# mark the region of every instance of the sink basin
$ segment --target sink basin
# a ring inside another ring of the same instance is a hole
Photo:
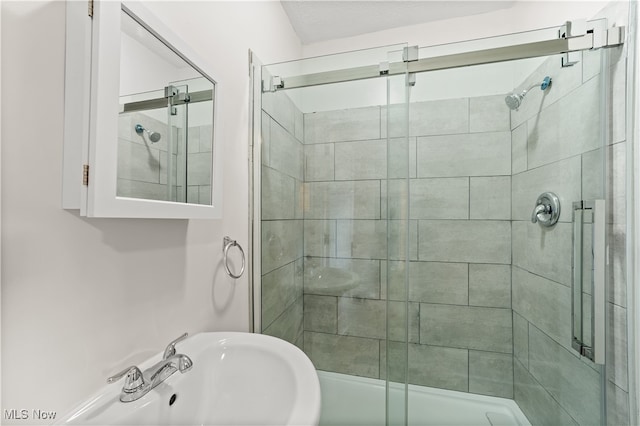
[[[119,400],[123,379],[111,385],[106,386],[55,424],[104,425],[318,425],[321,399],[319,381],[314,366],[305,354],[297,347],[280,339],[265,335],[233,332],[200,333],[188,338],[176,346],[177,352],[188,355],[193,361],[193,368],[183,374],[177,372],[137,401],[124,403]],[[161,359],[161,353],[140,365],[140,369],[148,368]]]

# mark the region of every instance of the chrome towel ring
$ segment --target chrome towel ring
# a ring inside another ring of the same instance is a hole
[[[226,272],[230,277],[236,279],[241,277],[245,270],[245,255],[242,247],[238,244],[236,240],[233,240],[226,235],[223,240],[223,251],[224,257],[223,261]],[[235,245],[240,250],[242,257],[242,264],[240,272],[238,275],[233,274],[230,269],[228,263],[228,253],[229,249]]]

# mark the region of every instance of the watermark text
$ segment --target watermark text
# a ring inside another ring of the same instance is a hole
[[[3,413],[5,420],[54,420],[57,413],[54,411],[50,411],[38,409],[5,409]]]

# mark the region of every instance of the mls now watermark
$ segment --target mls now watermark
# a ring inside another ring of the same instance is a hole
[[[57,413],[54,411],[46,411],[38,409],[34,409],[30,410],[26,409],[4,409],[4,420],[54,420]]]

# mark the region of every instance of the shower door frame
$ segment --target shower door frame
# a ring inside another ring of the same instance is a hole
[[[262,61],[249,49],[249,73],[250,79],[249,102],[249,157],[248,178],[250,183],[248,204],[249,210],[249,259],[247,263],[247,273],[249,278],[248,301],[249,305],[248,316],[249,332],[261,333],[262,328],[261,319],[262,310],[261,301],[261,247],[259,243],[261,234],[261,191],[262,141]]]
[[[548,56],[617,46],[623,44],[625,27],[615,27],[609,28],[596,26],[584,34],[573,37],[552,39],[522,44],[478,50],[461,53],[418,59],[406,58],[404,62],[388,63],[388,70],[382,71],[380,65],[372,65],[340,70],[286,77],[278,76],[278,83],[274,83],[273,78],[269,85],[270,91],[284,90],[335,83],[374,78],[390,75],[399,75],[407,73],[417,73],[502,62]],[[580,22],[573,25],[579,26]]]
[[[629,305],[631,309],[627,315],[627,320],[629,396],[629,411],[631,424],[640,424],[640,403],[638,399],[640,380],[640,334],[640,290],[638,286],[637,278],[640,274],[640,252],[640,121],[637,116],[640,111],[640,32],[638,28],[640,16],[640,6],[637,1],[631,1],[629,13],[629,32],[627,54],[627,70],[626,79],[627,83],[626,116],[626,133],[628,137],[626,155],[627,160],[626,164],[627,168],[625,182],[627,190],[626,211],[627,218],[626,233],[628,240],[626,250],[627,266],[626,275],[627,293],[631,298]]]

